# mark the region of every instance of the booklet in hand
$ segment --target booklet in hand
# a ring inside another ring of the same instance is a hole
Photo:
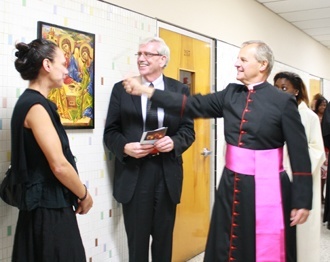
[[[158,129],[147,131],[145,131],[142,135],[140,142],[140,144],[153,144],[158,140],[162,138],[166,135],[167,129],[167,127],[163,127]]]

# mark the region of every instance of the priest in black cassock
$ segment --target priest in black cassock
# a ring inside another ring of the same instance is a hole
[[[204,95],[196,95],[189,97],[173,93],[156,90],[143,86],[134,78],[127,79],[124,83],[127,92],[134,95],[147,94],[151,101],[161,107],[171,110],[173,114],[183,114],[196,118],[224,118],[224,130],[227,146],[225,167],[216,194],[209,232],[204,261],[211,262],[237,261],[244,262],[279,261],[283,262],[296,261],[296,225],[304,223],[307,219],[312,205],[312,186],[311,165],[305,133],[297,108],[296,99],[292,95],[282,92],[266,81],[273,67],[274,59],[271,49],[264,43],[260,41],[249,41],[242,44],[235,65],[237,69],[237,79],[244,84],[230,84],[223,90],[215,93]],[[282,165],[284,143],[287,144],[293,175],[292,183]]]

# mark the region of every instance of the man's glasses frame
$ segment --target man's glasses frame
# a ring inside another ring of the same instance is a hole
[[[139,57],[142,55],[146,58],[151,58],[155,56],[163,56],[163,55],[158,53],[144,52],[139,52],[135,54],[138,58]]]

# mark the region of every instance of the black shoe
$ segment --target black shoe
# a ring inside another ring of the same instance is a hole
[[[328,222],[327,225],[327,229],[330,230],[330,222]]]

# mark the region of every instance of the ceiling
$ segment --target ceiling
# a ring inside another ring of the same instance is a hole
[[[319,42],[323,45],[330,49],[330,0],[255,0],[263,5],[304,32]]]

